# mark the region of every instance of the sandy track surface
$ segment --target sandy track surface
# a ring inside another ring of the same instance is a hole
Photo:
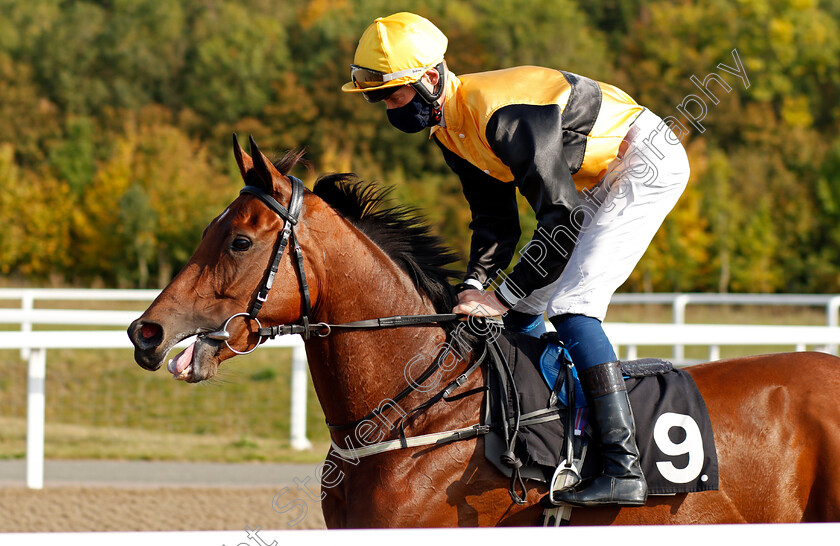
[[[43,490],[31,490],[18,486],[0,487],[0,532],[143,531],[206,530],[234,530],[260,526],[264,529],[323,529],[324,523],[319,503],[308,502],[305,515],[301,505],[284,513],[273,510],[272,500],[281,488],[251,487],[119,487],[97,486],[93,487],[71,486],[48,487]],[[278,505],[282,507],[294,496],[289,492]],[[299,523],[293,524],[301,516]]]
[[[257,464],[120,461],[47,461],[45,465],[45,489],[33,490],[24,487],[25,461],[0,461],[0,532],[151,531],[206,530],[236,530],[260,526],[264,529],[302,529],[325,528],[319,503],[312,500],[294,484],[308,479],[307,483],[314,483],[313,464]],[[276,495],[277,501],[279,512],[272,506]],[[317,488],[308,492],[316,499]]]

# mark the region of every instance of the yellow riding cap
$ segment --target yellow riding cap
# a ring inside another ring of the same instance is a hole
[[[351,81],[342,86],[342,91],[352,93],[403,86],[417,82],[427,70],[442,62],[448,41],[445,35],[433,24],[423,17],[407,12],[402,12],[376,19],[364,32],[360,39],[351,68]]]

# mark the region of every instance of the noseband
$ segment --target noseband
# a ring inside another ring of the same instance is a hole
[[[271,195],[260,187],[247,185],[241,189],[240,194],[251,194],[258,198],[285,221],[278,240],[274,257],[260,289],[248,313],[237,313],[228,318],[220,330],[201,334],[205,338],[223,341],[234,354],[247,354],[254,351],[267,338],[273,338],[279,335],[289,335],[300,334],[307,340],[313,335],[326,338],[334,329],[374,329],[437,323],[456,320],[459,316],[451,313],[444,314],[396,316],[351,322],[342,324],[310,323],[309,316],[311,312],[311,297],[305,273],[302,252],[293,228],[299,223],[303,201],[304,185],[301,180],[293,176],[287,176],[291,183],[292,192],[288,209],[283,206]],[[301,324],[291,324],[268,327],[263,327],[257,317],[272,287],[283,254],[290,241],[292,242],[298,276],[300,282],[303,307],[302,311]],[[260,341],[249,351],[238,351],[229,345],[230,333],[226,328],[232,319],[243,315],[257,322]]]

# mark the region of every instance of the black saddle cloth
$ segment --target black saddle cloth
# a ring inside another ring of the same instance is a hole
[[[637,428],[637,443],[640,451],[642,468],[648,482],[649,494],[662,495],[718,489],[718,464],[712,429],[705,403],[689,373],[660,360],[645,359],[641,361],[622,362],[622,367]],[[508,397],[518,396],[522,415],[551,409],[551,392],[540,373],[539,360],[547,345],[546,341],[502,331],[497,338],[497,343],[513,374],[515,389],[492,371],[488,374],[490,388],[485,401],[485,424],[496,424],[501,421],[503,412],[507,411],[508,424],[512,422],[511,404],[502,402],[504,388]],[[565,438],[564,415],[566,410],[560,406],[557,412],[558,418],[521,426],[515,451],[525,465],[521,472],[523,477],[548,482],[562,457]],[[485,455],[509,477],[512,471],[499,461],[500,454],[506,449],[503,434],[498,426],[485,437]],[[597,442],[589,441],[582,477],[600,474],[601,468]]]

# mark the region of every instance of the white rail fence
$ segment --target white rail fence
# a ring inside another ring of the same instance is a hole
[[[614,304],[641,303],[669,304],[673,306],[675,322],[666,324],[605,323],[606,332],[617,348],[627,347],[626,358],[636,358],[637,347],[672,345],[683,355],[682,349],[688,345],[710,346],[709,360],[718,360],[721,346],[768,346],[791,347],[798,351],[805,350],[808,346],[835,351],[840,342],[840,328],[837,324],[840,296],[819,296],[797,295],[775,296],[698,294],[667,294],[625,295],[615,296]],[[155,290],[59,290],[40,289],[26,290],[0,289],[0,301],[19,300],[22,307],[0,309],[0,324],[20,324],[20,331],[0,331],[0,349],[19,349],[28,362],[27,381],[27,414],[26,485],[31,488],[43,488],[45,408],[46,350],[51,349],[103,349],[132,347],[124,330],[89,330],[73,331],[33,330],[33,325],[126,326],[139,315],[139,311],[70,310],[35,308],[35,301],[151,301],[159,292]],[[827,326],[771,326],[684,324],[685,308],[690,303],[716,304],[785,305],[816,305],[827,307]],[[311,446],[306,436],[307,369],[302,340],[295,336],[268,341],[264,346],[292,348],[291,442],[294,449],[305,449]],[[683,363],[685,358],[674,358]]]
[[[6,546],[30,546],[34,544],[84,544],[88,546],[146,546],[151,543],[160,546],[204,546],[216,544],[253,544],[274,545],[288,542],[312,544],[339,544],[350,546],[376,544],[399,544],[403,546],[425,546],[429,544],[464,543],[486,544],[533,543],[555,543],[562,532],[562,540],[571,543],[587,543],[596,535],[602,544],[667,544],[678,543],[689,546],[717,543],[730,544],[760,543],[765,546],[787,545],[792,543],[827,544],[840,532],[840,523],[811,523],[806,525],[794,524],[694,525],[689,530],[682,526],[653,526],[565,527],[560,531],[554,528],[412,529],[338,530],[274,530],[257,528],[231,531],[126,532],[62,533],[20,533],[0,534],[0,541]]]
[[[611,300],[611,305],[642,304],[647,305],[656,304],[672,306],[672,320],[674,324],[685,324],[686,309],[690,304],[701,305],[743,305],[766,306],[804,306],[825,308],[826,316],[826,327],[840,327],[840,294],[813,295],[809,294],[749,294],[657,293],[655,294],[615,294]],[[673,341],[673,359],[681,363],[684,359],[684,346],[683,342]],[[825,346],[826,352],[838,355],[838,345],[833,343]]]
[[[48,349],[101,349],[132,348],[131,344],[125,332],[115,330],[83,331],[54,331],[0,332],[0,349],[25,349],[28,353],[27,384],[26,483],[28,487],[38,489],[43,488],[44,462],[46,355]],[[264,348],[292,348],[291,444],[294,449],[307,449],[312,446],[306,435],[307,367],[303,342],[298,336],[266,341]],[[175,346],[184,348],[189,340]]]

